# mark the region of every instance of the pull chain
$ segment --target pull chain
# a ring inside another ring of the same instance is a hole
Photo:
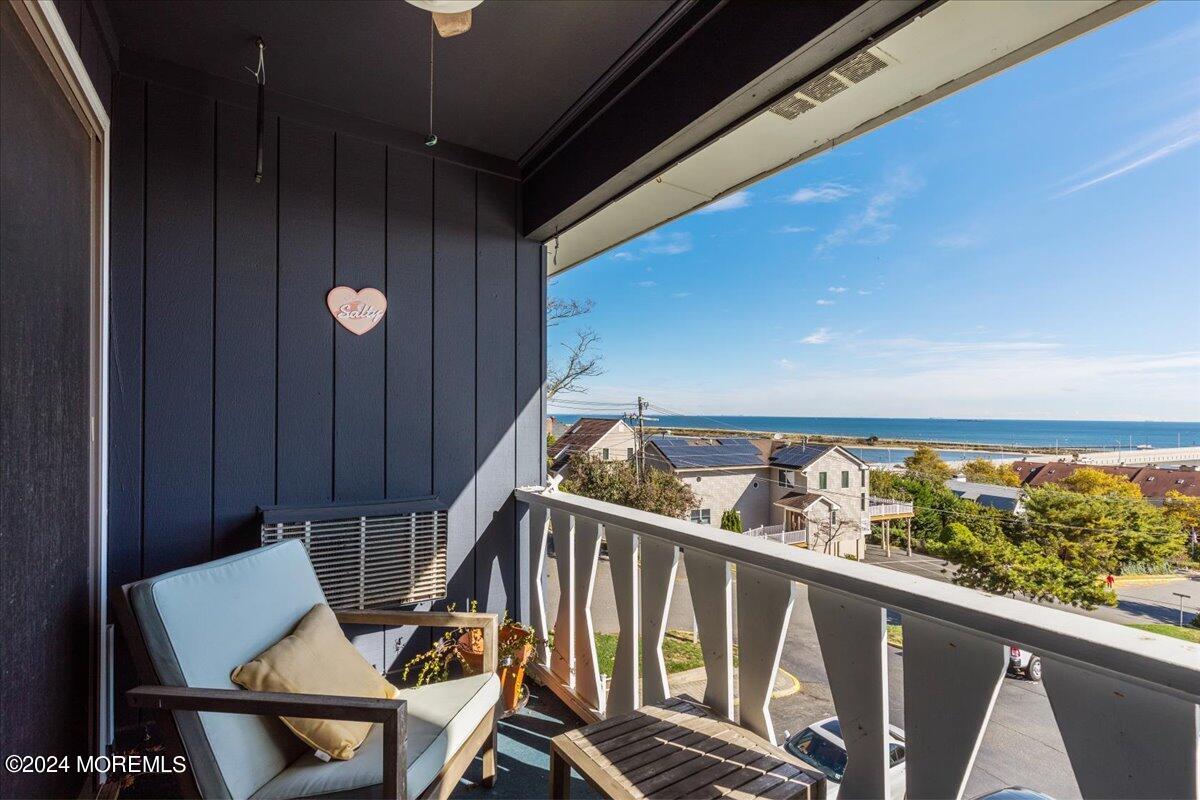
[[[435,27],[432,15],[430,19],[429,63],[429,133],[424,145],[430,147],[435,146],[438,142],[438,138],[434,131],[433,123],[434,103],[434,31]]]

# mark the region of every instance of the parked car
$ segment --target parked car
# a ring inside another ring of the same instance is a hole
[[[1040,658],[1031,652],[1015,646],[1010,646],[1009,672],[1018,675],[1022,675],[1030,681],[1040,682],[1042,677],[1042,664]]]
[[[831,717],[815,723],[796,734],[787,737],[784,746],[788,753],[822,772],[828,780],[826,800],[836,800],[847,761],[847,756],[838,717]],[[890,726],[890,787],[893,800],[904,798],[906,782],[904,731],[896,726]]]
[[[973,800],[1054,800],[1053,798],[1041,792],[1023,787],[1009,787],[978,796]]]

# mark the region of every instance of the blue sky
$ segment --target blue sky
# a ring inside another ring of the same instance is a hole
[[[746,189],[551,279],[551,296],[594,299],[596,308],[582,323],[600,334],[605,371],[578,400],[627,402],[640,393],[684,413],[1075,419],[1200,420],[1200,58],[1200,2],[1161,2]],[[549,357],[554,360],[573,329],[551,328]]]

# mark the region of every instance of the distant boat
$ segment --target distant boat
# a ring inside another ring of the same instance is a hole
[[[1138,444],[1135,449],[1142,450],[1148,450],[1153,449],[1153,445],[1147,443],[1145,444]]]

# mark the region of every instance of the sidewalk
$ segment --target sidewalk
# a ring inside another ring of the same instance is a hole
[[[687,694],[699,700],[703,698],[707,682],[706,673],[704,667],[701,667],[673,674],[668,676],[668,684],[673,695]],[[781,699],[792,695],[800,690],[800,682],[786,670],[778,669],[771,697],[773,699]],[[739,695],[737,677],[737,669],[734,668],[734,700],[736,705]]]

